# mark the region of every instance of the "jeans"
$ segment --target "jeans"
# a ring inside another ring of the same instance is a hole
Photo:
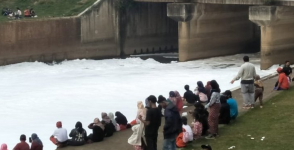
[[[176,137],[172,138],[166,139],[164,139],[163,148],[163,150],[176,150]]]
[[[145,150],[157,150],[157,136],[153,136],[155,137],[145,137],[147,145],[147,149]]]
[[[246,105],[253,105],[255,102],[255,89],[254,84],[241,84],[241,91],[243,98],[245,106]]]

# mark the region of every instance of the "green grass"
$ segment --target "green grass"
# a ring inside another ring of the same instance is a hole
[[[40,18],[49,18],[56,17],[73,16],[78,14],[93,4],[96,0],[0,0],[0,8],[2,13],[2,9],[6,7],[12,9],[16,12],[16,7],[19,7],[22,11],[22,13],[25,9],[34,8],[35,11],[39,19]],[[0,16],[0,22],[10,20],[4,16]],[[35,19],[33,18],[24,18],[27,19]]]
[[[293,134],[294,124],[294,97],[293,99],[294,89],[292,89],[280,93],[276,96],[267,101],[263,109],[256,108],[248,112],[239,118],[233,123],[220,128],[220,136],[214,140],[210,140],[202,139],[195,141],[181,150],[196,150],[201,149],[199,145],[206,144],[210,144],[214,150],[228,150],[228,148],[232,146],[236,146],[235,150],[294,150],[294,144],[293,140],[294,136]],[[261,137],[266,137],[262,142]],[[249,139],[254,136],[254,140]],[[247,136],[251,134],[251,137]]]

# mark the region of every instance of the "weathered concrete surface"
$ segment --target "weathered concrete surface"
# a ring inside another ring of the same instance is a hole
[[[246,5],[262,5],[267,4],[269,0],[191,0],[191,2],[203,3],[210,4],[231,4]]]
[[[44,62],[61,61],[66,59],[89,58],[96,58],[94,59],[120,57],[122,53],[126,55],[133,54],[136,49],[137,53],[143,53],[162,50],[177,49],[177,23],[170,19],[166,15],[166,3],[137,3],[134,9],[129,10],[124,14],[120,15],[114,5],[114,0],[102,0],[79,17],[58,18],[45,20],[23,21],[13,21],[2,23],[0,25],[0,65],[10,64],[28,61],[40,61]],[[121,21],[121,17],[127,18]]]
[[[121,15],[120,31],[121,41],[123,44],[121,49],[125,55],[133,54],[137,51],[137,54],[142,52],[147,54],[147,51],[152,52],[152,51],[157,52],[161,50],[165,50],[176,49],[178,48],[178,26],[177,22],[167,17],[166,13],[167,9],[167,3],[136,3],[134,7],[130,9],[128,9],[125,13]]]
[[[192,21],[190,20],[195,19],[196,15],[197,15],[196,10],[196,6],[198,6],[194,3],[169,3],[167,6],[167,16],[176,21],[183,22]]]
[[[133,1],[140,2],[161,2],[159,3],[166,2],[172,2],[176,3],[176,2],[180,3],[191,2],[191,0],[135,0]]]
[[[83,146],[75,147],[68,147],[60,149],[61,150],[118,150],[116,149],[125,150],[130,150],[134,149],[127,143],[128,138],[131,136],[132,132],[131,130],[128,130],[124,131],[115,133],[112,137],[107,138],[102,142],[92,144],[88,144]],[[263,82],[264,84],[265,89],[264,94],[264,102],[278,93],[280,93],[276,91],[272,91],[274,85],[277,80],[276,76],[272,78],[269,78]],[[244,114],[247,110],[242,109],[243,100],[240,89],[238,89],[232,92],[233,98],[235,98],[238,104],[239,114]],[[164,120],[162,117],[162,124],[159,130],[158,135],[159,133],[158,140],[158,150],[162,150],[163,140],[163,134],[162,129],[164,124]],[[184,107],[184,112],[188,112],[188,110],[194,110],[193,106],[185,108]],[[188,115],[188,123],[192,122],[192,118],[191,115]],[[254,109],[260,109],[258,106]],[[220,134],[222,135],[221,128],[220,130]],[[257,101],[257,106],[259,103],[259,101]],[[222,136],[218,137],[222,139]],[[196,149],[200,147],[200,145],[196,148]],[[235,84],[240,84],[236,82]],[[193,141],[196,142],[198,141]]]
[[[244,52],[255,51],[259,51],[258,45],[254,45],[258,47],[257,48],[251,45],[257,40],[259,42],[259,38],[255,36],[254,31],[254,27],[255,25],[248,20],[248,12],[249,6],[235,5],[225,5],[203,4],[198,4],[192,3],[195,7],[194,16],[192,20],[187,22],[179,22],[179,61],[186,61],[195,59],[206,58],[216,56],[235,54]],[[178,7],[178,5],[187,5],[186,3],[178,4],[169,4],[169,9],[184,9],[188,7]],[[179,16],[183,14],[175,14],[183,11],[181,10],[170,10],[167,12],[173,12],[172,14],[168,14],[168,16],[176,15],[171,18],[179,18]],[[182,21],[180,18],[178,21]]]
[[[133,1],[142,2],[161,2],[178,3],[196,3],[213,4],[229,4],[246,5],[271,5],[288,6],[294,6],[294,0],[135,0]]]
[[[268,4],[269,0],[135,0],[133,1],[142,2],[162,2],[179,3],[197,3],[214,4],[230,4],[247,5],[263,5]],[[278,0],[283,2],[286,0]],[[287,0],[290,1],[292,0]]]
[[[0,65],[8,64],[32,60],[32,61],[37,60],[43,61],[55,59],[65,59],[76,54],[71,53],[69,54],[65,52],[72,51],[75,47],[79,47],[80,32],[80,20],[77,18],[67,18],[69,19],[55,20],[32,21],[24,22],[16,21],[4,23],[0,23],[0,48],[1,46],[0,55]]]
[[[260,26],[261,26],[261,69],[265,69],[275,64],[283,64],[285,60],[293,60],[294,54],[294,33],[293,35],[294,29],[294,7],[278,6],[252,6],[250,8],[249,19]]]
[[[294,0],[274,0],[273,4],[277,5],[288,6],[294,6]]]

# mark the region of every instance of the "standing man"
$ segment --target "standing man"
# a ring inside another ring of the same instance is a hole
[[[148,107],[146,115],[146,120],[143,119],[140,115],[138,119],[145,125],[145,137],[147,146],[147,150],[157,150],[157,144],[158,130],[161,124],[161,112],[159,108],[157,108],[156,104],[157,100],[155,96],[151,95],[147,98],[148,102]]]
[[[162,99],[158,100],[159,105],[161,105],[165,110],[164,114],[165,120],[165,124],[163,130],[164,135],[164,139],[163,150],[176,150],[176,138],[181,131],[182,133],[182,125],[181,118],[176,106],[171,102],[167,102],[165,99]]]
[[[254,90],[255,92],[254,83],[254,79],[256,75],[256,73],[255,66],[251,63],[249,63],[249,59],[248,55],[243,57],[244,63],[241,67],[238,74],[231,82],[232,85],[235,81],[240,79],[241,77],[241,92],[243,96],[244,102],[244,107],[242,108],[254,108],[254,102],[255,104],[254,97],[255,95]]]
[[[283,68],[284,72],[289,79],[289,82],[291,82],[291,80],[292,68],[290,66],[290,61],[285,61],[285,66]]]

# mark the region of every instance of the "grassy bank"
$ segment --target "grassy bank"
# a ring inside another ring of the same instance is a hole
[[[293,135],[292,131],[294,122],[293,108],[294,106],[294,96],[293,98],[294,90],[292,86],[292,89],[280,93],[276,96],[272,98],[265,104],[263,109],[256,108],[248,112],[244,115],[238,118],[237,121],[220,129],[220,136],[214,140],[210,140],[202,139],[195,141],[182,150],[200,149],[200,144],[210,144],[214,150],[227,150],[230,146],[235,146],[234,150],[292,150],[294,146],[294,143],[292,143]],[[260,138],[265,137],[263,141]],[[250,139],[253,137],[255,139]]]
[[[93,4],[96,0],[0,0],[0,8],[2,13],[2,9],[6,7],[11,9],[16,12],[16,7],[19,7],[22,11],[26,9],[33,8],[37,14],[38,18],[47,18],[58,17],[69,16],[73,16],[78,14]],[[5,21],[10,20],[4,16],[0,16],[0,21]],[[34,18],[30,18],[28,19],[32,19]]]

